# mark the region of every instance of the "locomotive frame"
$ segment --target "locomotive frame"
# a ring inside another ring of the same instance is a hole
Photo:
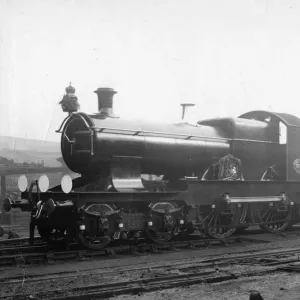
[[[46,241],[65,240],[67,247],[74,238],[81,244],[89,248],[101,248],[112,242],[120,241],[125,242],[146,239],[156,243],[164,243],[175,237],[185,238],[190,234],[196,232],[220,239],[227,238],[237,230],[255,224],[269,232],[281,232],[299,219],[298,213],[300,189],[300,119],[291,115],[260,111],[249,112],[235,119],[231,118],[214,119],[199,121],[197,126],[182,124],[163,127],[151,123],[146,130],[131,122],[125,122],[114,115],[112,108],[112,97],[116,92],[111,89],[97,89],[99,112],[91,116],[71,110],[61,126],[63,158],[70,169],[81,174],[81,177],[72,180],[65,175],[60,186],[49,189],[44,177],[32,182],[29,187],[25,177],[21,178],[19,185],[22,191],[21,200],[15,201],[5,198],[4,209],[18,208],[31,212],[30,237],[32,242],[35,226]],[[142,179],[141,173],[164,175],[164,179],[159,182]],[[70,87],[63,99],[74,99],[75,88]],[[281,142],[280,131],[283,127],[287,138]]]

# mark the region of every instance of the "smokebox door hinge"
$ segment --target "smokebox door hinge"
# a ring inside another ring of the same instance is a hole
[[[94,133],[93,129],[90,129],[91,141],[91,155],[94,155]]]

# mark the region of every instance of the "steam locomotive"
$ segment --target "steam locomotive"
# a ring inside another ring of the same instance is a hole
[[[109,88],[100,88],[95,91],[98,97],[98,112],[90,115],[77,111],[77,98],[73,87],[69,86],[61,103],[64,111],[69,113],[58,131],[61,135],[61,151],[64,161],[70,170],[79,174],[78,178],[73,179],[68,175],[63,176],[60,185],[49,189],[49,179],[44,175],[28,184],[25,174],[21,176],[18,184],[21,191],[21,200],[4,199],[4,209],[18,208],[31,212],[30,237],[33,242],[35,227],[42,238],[48,241],[63,239],[68,245],[75,240],[89,248],[101,248],[113,242],[122,242],[146,239],[156,243],[164,243],[178,237],[185,236],[197,232],[213,238],[222,239],[229,237],[237,230],[255,224],[269,232],[281,232],[297,219],[300,200],[300,119],[292,115],[262,111],[252,111],[235,118],[219,118],[203,120],[194,125],[184,122],[169,125],[137,121],[127,121],[115,115],[113,109],[113,97],[116,92]]]

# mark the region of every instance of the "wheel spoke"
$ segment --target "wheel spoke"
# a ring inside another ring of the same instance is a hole
[[[232,205],[234,206],[228,207],[223,211],[219,212],[214,210],[208,212],[207,217],[204,218],[204,220],[207,220],[205,228],[205,233],[210,236],[214,238],[221,239],[226,238],[232,235],[236,231],[236,227],[239,222],[243,222],[246,215],[247,206],[243,206],[241,210],[237,205]],[[227,226],[233,226],[231,227],[225,227]]]
[[[262,205],[258,208],[256,208],[257,214],[257,222],[260,223],[266,223],[259,226],[267,232],[275,233],[284,231],[288,226],[290,222],[292,213],[292,211],[291,207],[282,207],[282,204],[276,203],[275,203],[273,207],[270,207],[267,203],[266,205]]]
[[[262,219],[264,220],[266,215],[269,214],[270,216],[270,210],[268,210],[263,214]],[[267,219],[266,221],[268,221],[269,215]]]

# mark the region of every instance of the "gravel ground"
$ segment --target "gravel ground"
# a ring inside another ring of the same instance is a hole
[[[47,290],[52,291],[48,294],[56,294],[60,291],[64,291],[63,293],[71,294],[70,290],[74,287],[78,287],[108,283],[118,282],[122,281],[133,282],[136,280],[143,279],[154,278],[177,274],[186,274],[196,272],[214,272],[215,275],[225,275],[229,273],[237,274],[240,272],[259,271],[267,268],[257,265],[229,265],[221,270],[215,267],[198,267],[195,269],[185,271],[179,268],[165,268],[153,269],[149,268],[141,270],[125,271],[110,273],[97,273],[92,274],[88,273],[82,274],[69,278],[53,279],[45,280],[45,279],[33,282],[29,279],[28,281],[24,275],[24,280],[13,284],[4,284],[2,290],[1,288],[0,296],[18,294],[24,293],[29,294],[42,293]],[[193,268],[193,265],[188,268]],[[57,290],[57,293],[53,290]]]
[[[24,276],[24,280],[15,284],[10,284],[0,283],[0,297],[10,294],[34,293],[40,291],[49,292],[49,294],[56,295],[55,290],[64,290],[61,294],[69,295],[68,290],[73,287],[84,286],[90,284],[102,284],[106,282],[114,282],[124,280],[133,281],[136,279],[153,277],[156,274],[150,270],[152,265],[164,263],[169,265],[175,262],[191,263],[195,260],[203,259],[219,255],[223,257],[229,257],[234,253],[243,253],[246,251],[255,251],[259,250],[300,247],[300,238],[295,234],[290,235],[262,235],[254,237],[263,240],[270,240],[272,243],[221,247],[213,247],[210,249],[179,251],[154,254],[148,254],[140,256],[117,256],[116,258],[108,259],[88,260],[76,262],[69,262],[50,265],[30,266],[23,266],[4,268],[0,268],[0,279],[4,279],[12,276],[35,275],[48,275],[61,272],[75,272],[75,276],[71,278],[59,279],[51,279],[32,283]],[[139,296],[121,296],[113,298],[122,300],[127,299],[140,299],[144,300],[157,299],[170,299],[174,300],[181,299],[222,299],[249,299],[249,291],[255,289],[260,291],[265,299],[286,299],[281,297],[293,292],[299,294],[299,298],[285,298],[288,299],[300,299],[300,288],[297,291],[300,281],[300,275],[284,273],[280,273],[257,277],[243,278],[220,284],[203,284],[186,288],[162,291],[146,294]],[[228,271],[233,272],[254,270],[259,270],[260,266],[239,265],[235,266],[233,265],[228,267]],[[149,266],[149,271],[119,272],[120,268],[130,266],[142,267]],[[108,276],[104,273],[114,267],[116,272]],[[166,268],[159,271],[169,273],[171,272]],[[171,271],[176,273],[176,268]],[[281,286],[285,290],[280,290]]]
[[[214,300],[249,300],[250,291],[255,290],[259,291],[264,299],[265,300],[300,300],[300,274],[277,273],[272,275],[262,276],[258,276],[250,278],[243,278],[233,281],[214,284],[206,284],[194,285],[187,288],[180,288],[165,290],[144,294],[139,296],[133,295],[120,296],[111,298],[109,299],[120,300],[127,300],[132,299],[145,300],[149,300],[153,299],[158,300],[185,300],[189,299]]]

